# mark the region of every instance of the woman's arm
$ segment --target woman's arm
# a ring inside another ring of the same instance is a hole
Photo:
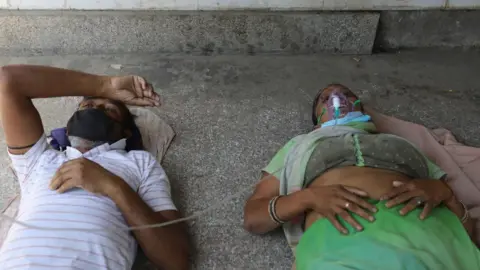
[[[472,240],[474,240],[474,221],[468,217],[467,209],[464,206],[455,196],[452,190],[445,182],[434,179],[415,179],[407,183],[398,182],[398,181],[393,182],[394,188],[388,193],[381,197],[381,200],[386,200],[386,206],[390,208],[400,204],[406,204],[400,211],[400,214],[405,215],[418,207],[418,199],[421,199],[423,205],[423,210],[419,217],[421,219],[425,219],[430,213],[432,209],[442,204],[446,206],[451,211],[461,220],[464,227]]]
[[[338,221],[337,216],[341,217],[348,223],[358,230],[363,230],[362,226],[352,217],[350,212],[354,213],[367,220],[374,221],[372,212],[376,212],[376,208],[361,197],[367,193],[359,189],[338,185],[328,185],[330,186],[309,187],[278,198],[273,210],[280,221],[291,221],[308,211],[313,211],[325,217],[342,233],[347,234],[348,230]],[[279,181],[274,175],[266,175],[258,185],[252,197],[247,201],[244,212],[244,222],[246,230],[256,233],[265,233],[279,227],[279,224],[271,219],[269,211],[269,204],[272,199],[279,194]]]
[[[455,214],[462,222],[462,224],[473,242],[475,242],[474,227],[475,227],[474,220],[468,216],[468,211],[460,201],[454,196],[453,195],[450,199],[444,202],[445,206]]]
[[[279,195],[279,180],[274,176],[269,174],[265,174],[257,186],[252,196],[248,199],[244,208],[244,226],[247,231],[260,234],[270,232],[281,225],[272,220],[268,212],[269,203],[272,198]],[[278,199],[275,207],[277,216],[282,220],[288,221],[303,214],[306,210],[308,205],[304,191],[299,191],[286,196],[283,196]]]

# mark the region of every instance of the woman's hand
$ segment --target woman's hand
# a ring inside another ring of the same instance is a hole
[[[382,200],[388,200],[385,205],[389,208],[405,203],[406,204],[400,211],[400,215],[405,215],[421,205],[424,205],[421,213],[419,217],[423,220],[428,216],[432,209],[436,207],[443,202],[450,200],[452,198],[453,194],[452,190],[441,180],[429,179],[415,179],[406,183],[398,181],[393,181],[394,188],[389,192],[380,198]]]
[[[128,105],[147,106],[160,106],[160,98],[158,94],[154,91],[153,86],[149,83],[143,78],[139,76],[116,76],[114,77],[110,77],[110,85],[106,89],[102,96],[108,98],[121,101]]]
[[[363,227],[353,218],[349,212],[350,211],[371,222],[375,220],[371,212],[375,212],[377,211],[376,207],[362,198],[366,196],[366,192],[353,188],[340,185],[327,186],[311,187],[307,188],[309,196],[308,200],[309,202],[308,208],[328,219],[335,227],[339,231],[344,234],[348,234],[348,230],[341,224],[337,218],[337,215],[344,219],[348,223],[359,231],[363,230]]]

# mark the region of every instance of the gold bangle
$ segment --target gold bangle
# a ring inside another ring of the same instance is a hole
[[[283,196],[276,196],[272,198],[269,203],[269,207],[268,209],[271,220],[280,225],[284,224],[286,222],[284,221],[283,221],[277,216],[276,211],[276,203],[279,198]]]
[[[462,206],[464,210],[464,213],[461,219],[461,223],[464,224],[469,218],[469,212],[467,208],[464,203],[459,200],[459,202]]]

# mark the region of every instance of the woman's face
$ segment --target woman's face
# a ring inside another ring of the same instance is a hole
[[[348,100],[352,104],[359,99],[352,91],[345,87],[338,87],[328,87],[323,90],[319,97],[318,105],[316,109],[316,113],[317,117],[321,116],[317,124],[320,125],[323,123],[332,119],[328,112],[328,107],[327,103],[332,93],[340,93],[344,95]],[[353,111],[361,111],[361,107],[362,106],[358,105],[354,107]]]

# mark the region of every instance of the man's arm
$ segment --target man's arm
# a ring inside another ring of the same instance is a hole
[[[19,155],[25,154],[36,141],[38,141],[44,132],[41,120],[38,112],[30,99],[66,96],[101,96],[110,83],[109,77],[95,75],[74,71],[56,68],[39,66],[33,66],[16,65],[0,67],[0,117],[6,137],[6,142],[10,149],[10,153]]]
[[[142,157],[144,164],[150,166],[150,170],[143,172],[148,175],[138,189],[138,193],[129,186],[123,179],[104,168],[99,164],[85,158],[74,159],[64,163],[57,171],[49,185],[50,189],[62,193],[74,188],[81,188],[95,194],[99,194],[108,197],[115,203],[122,213],[129,226],[133,227],[161,223],[180,218],[180,214],[175,210],[170,210],[175,208],[170,198],[169,185],[163,170],[156,161],[146,162],[147,157]],[[189,268],[188,258],[189,254],[189,245],[185,225],[180,223],[167,226],[133,231],[135,238],[146,255],[157,267],[167,270],[183,270]],[[155,208],[159,212],[153,212]]]
[[[274,176],[269,174],[265,174],[257,186],[252,196],[248,200],[244,208],[244,225],[245,229],[251,232],[260,234],[269,232],[280,226],[276,223],[270,218],[268,211],[269,202],[272,198],[279,195],[279,180]],[[276,215],[282,220],[289,221],[303,214],[307,209],[308,202],[304,193],[305,189],[279,198],[276,203]]]
[[[145,254],[157,267],[167,270],[177,270],[189,269],[189,243],[185,225],[181,223],[163,227],[132,231]],[[115,187],[108,196],[115,202],[123,214],[129,226],[139,226],[151,224],[161,223],[176,219],[181,218],[179,212],[173,210],[154,212],[127,183],[122,180]]]

